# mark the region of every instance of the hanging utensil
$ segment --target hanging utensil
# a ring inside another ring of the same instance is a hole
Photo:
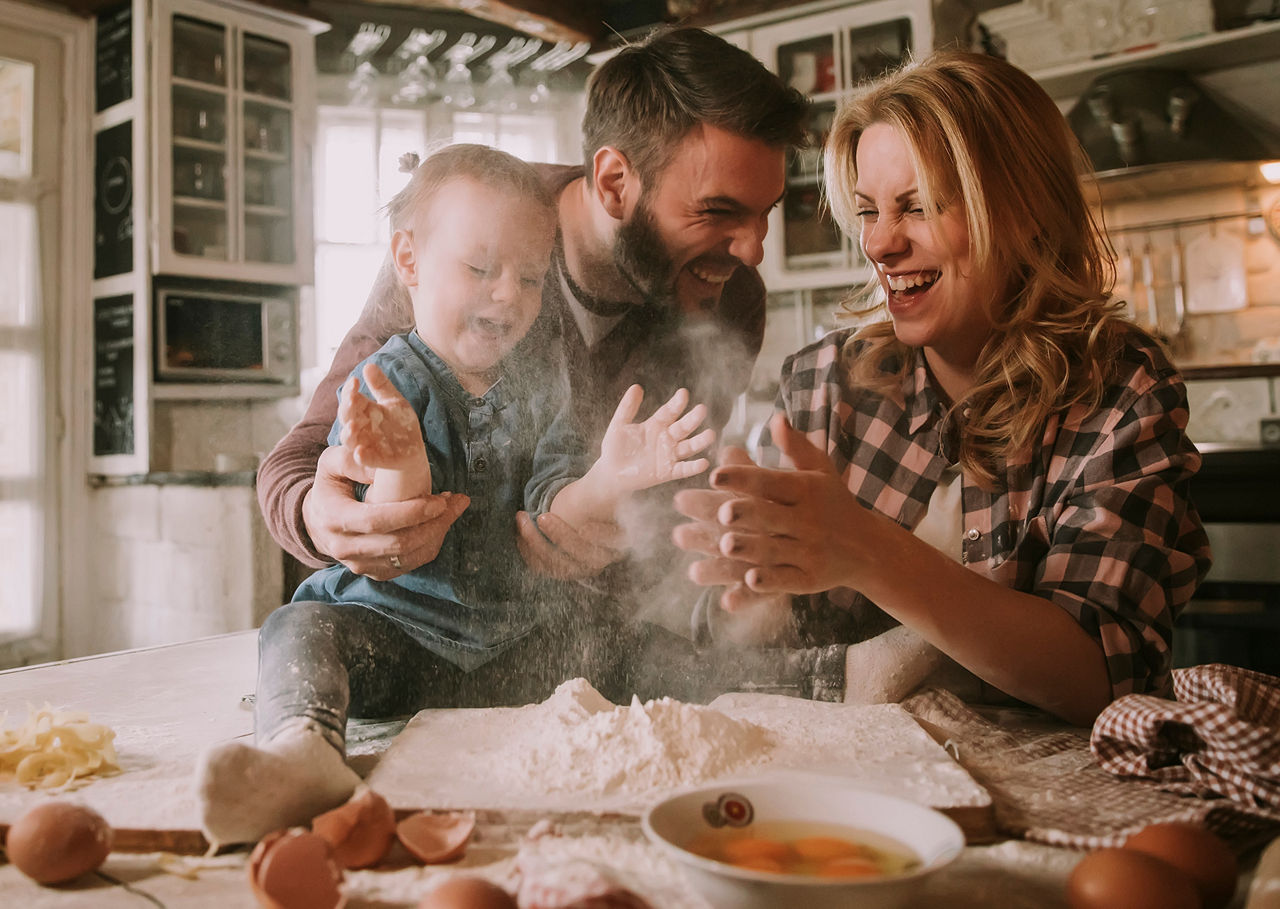
[[[1156,302],[1155,273],[1150,235],[1146,234],[1144,238],[1141,259],[1141,277],[1145,300],[1145,323],[1153,331],[1159,333],[1160,328],[1158,310]]]
[[[1170,275],[1173,288],[1174,318],[1174,332],[1176,338],[1184,333],[1186,318],[1185,256],[1179,228],[1175,225],[1173,229],[1173,240],[1170,264]]]
[[[1218,232],[1216,222],[1211,222],[1209,231],[1189,241],[1185,249],[1188,310],[1195,313],[1236,311],[1246,307],[1248,302],[1246,277],[1244,268],[1245,246],[1243,239],[1232,232]]]

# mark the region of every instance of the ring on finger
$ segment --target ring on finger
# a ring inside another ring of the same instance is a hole
[[[395,569],[399,570],[402,569],[402,564],[400,559],[398,555],[393,554],[389,558],[390,565]]]

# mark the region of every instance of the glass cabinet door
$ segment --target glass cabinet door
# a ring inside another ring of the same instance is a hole
[[[904,17],[849,29],[846,34],[847,46],[845,57],[847,64],[845,80],[851,90],[856,91],[860,84],[873,80],[906,61],[912,49],[912,32],[911,21]]]
[[[752,30],[751,51],[785,83],[811,100],[805,129],[807,146],[790,153],[787,163],[785,197],[770,221],[761,271],[770,290],[803,289],[859,284],[868,276],[856,235],[847,236],[836,226],[823,194],[823,149],[839,104],[858,92],[860,86],[909,58],[915,40],[931,41],[929,0],[865,0],[839,10],[787,19]]]
[[[812,104],[806,126],[808,145],[789,154],[781,224],[784,267],[789,270],[840,267],[844,261],[843,239],[822,200],[821,185],[822,146],[833,119],[839,91],[838,72],[837,33],[829,32],[778,45],[776,52],[776,71],[784,82],[811,98]]]
[[[228,32],[226,26],[176,14],[172,21],[171,121],[172,125],[172,241],[174,253],[225,261],[230,257],[230,212],[228,204],[229,128]]]
[[[294,260],[294,178],[292,54],[288,44],[246,31],[242,33],[243,82],[242,107],[243,139],[243,254],[245,261],[290,265]]]

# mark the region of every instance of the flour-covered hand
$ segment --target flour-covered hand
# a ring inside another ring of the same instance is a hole
[[[720,558],[750,566],[742,577],[747,587],[756,592],[814,593],[840,586],[858,586],[857,577],[866,567],[860,544],[877,530],[870,525],[885,520],[858,503],[826,454],[790,426],[783,414],[775,414],[770,427],[773,439],[795,469],[769,469],[750,464],[727,464],[717,468],[709,478],[712,488],[729,496],[716,507],[715,520],[721,531],[716,545]]]
[[[360,393],[357,380],[353,377],[343,386],[339,401],[338,417],[342,424],[340,443],[351,451],[356,462],[368,468],[400,470],[418,466],[426,457],[420,424],[413,408],[377,365],[370,363],[364,367],[363,377],[373,399]]]
[[[693,476],[707,469],[709,462],[706,457],[694,457],[706,451],[716,439],[714,430],[695,431],[706,418],[707,408],[700,403],[688,409],[689,393],[682,387],[648,419],[641,423],[634,422],[643,398],[643,388],[633,384],[624,395],[610,422],[602,442],[599,466],[615,478],[619,487],[632,492],[669,481]]]

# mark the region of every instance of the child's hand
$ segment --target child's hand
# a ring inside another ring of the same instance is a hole
[[[351,450],[356,462],[368,468],[391,470],[418,469],[427,459],[419,421],[412,407],[376,365],[369,363],[363,369],[364,380],[376,400],[371,400],[359,391],[357,380],[353,377],[347,381],[340,395],[338,417],[342,424],[339,443]]]
[[[643,388],[633,384],[624,395],[603,437],[598,467],[609,472],[619,487],[631,492],[672,480],[690,477],[707,469],[709,463],[706,458],[691,459],[693,455],[706,451],[715,440],[715,431],[708,429],[690,437],[705,418],[707,410],[704,404],[697,404],[685,413],[689,398],[688,390],[681,388],[647,420],[640,424],[633,423],[643,398]]]

